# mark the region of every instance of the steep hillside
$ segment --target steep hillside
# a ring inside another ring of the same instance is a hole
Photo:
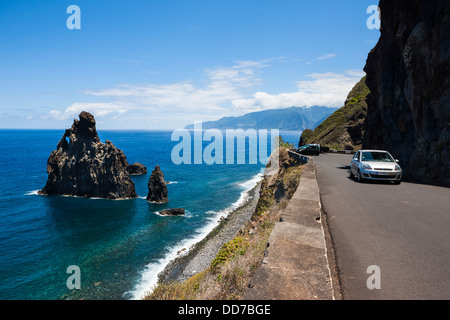
[[[303,131],[300,139],[299,146],[312,143],[317,143],[338,150],[355,150],[361,148],[365,128],[364,124],[367,112],[367,107],[366,98],[369,93],[369,90],[366,84],[366,77],[363,77],[354,87],[349,94],[343,107],[337,110],[313,130],[309,129]]]
[[[308,107],[293,107],[282,109],[273,109],[250,113],[237,117],[224,117],[219,120],[206,122],[202,123],[202,129],[217,129],[221,130],[228,129],[277,129],[289,131],[296,131],[311,127],[315,127],[321,119],[328,116],[337,109],[318,106]],[[193,129],[193,125],[188,125],[185,129]]]

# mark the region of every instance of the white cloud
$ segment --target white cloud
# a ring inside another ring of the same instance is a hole
[[[102,90],[88,90],[84,91],[85,94],[99,97],[113,98],[136,109],[141,109],[152,110],[164,108],[165,110],[189,112],[226,110],[227,106],[232,100],[245,98],[242,91],[243,88],[249,88],[259,84],[260,80],[257,76],[257,70],[266,66],[263,62],[253,61],[242,61],[231,67],[223,67],[205,70],[207,77],[205,86],[197,86],[189,81],[167,84],[123,85],[113,88]]]
[[[127,109],[120,105],[113,103],[74,103],[62,112],[58,110],[54,110],[50,111],[50,115],[53,119],[60,120],[66,120],[71,119],[77,116],[80,112],[85,111],[92,113],[96,116],[100,117],[115,113],[116,114],[121,114],[126,113]]]
[[[306,64],[310,65],[311,64],[315,61],[320,61],[327,60],[333,58],[337,56],[337,54],[331,53],[327,54],[326,54],[318,57],[312,60],[306,62]]]
[[[341,107],[344,103],[347,96],[350,91],[354,86],[365,74],[359,71],[347,71],[346,74],[326,73],[316,73],[308,75],[311,80],[299,81],[297,84],[298,91],[285,93],[273,94],[269,94],[265,92],[256,92],[251,99],[239,99],[231,101],[236,108],[246,110],[258,110],[276,108],[285,108],[293,106],[304,106],[308,107],[316,105],[332,107]]]
[[[296,83],[297,89],[293,92],[285,92],[273,94],[255,90],[262,83],[261,72],[271,61],[283,59],[279,57],[260,61],[238,61],[233,66],[211,68],[205,69],[205,77],[202,82],[184,81],[166,84],[147,84],[137,85],[125,84],[111,88],[96,90],[85,90],[83,93],[96,99],[104,99],[109,102],[74,103],[63,111],[55,110],[50,111],[50,117],[61,120],[66,120],[75,117],[83,110],[90,112],[99,117],[110,115],[112,119],[116,119],[130,122],[135,125],[147,126],[151,127],[158,122],[158,127],[173,128],[186,125],[195,121],[215,120],[223,116],[234,116],[265,109],[284,108],[295,106],[309,106],[319,105],[333,107],[341,107],[350,91],[365,73],[351,70],[343,74],[333,73],[315,73],[307,75],[307,79]],[[127,112],[126,118],[122,115]]]
[[[315,59],[320,61],[322,60],[326,60],[336,57],[336,54],[327,54],[320,56]]]

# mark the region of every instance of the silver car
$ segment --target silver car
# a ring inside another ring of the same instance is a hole
[[[359,182],[363,182],[365,180],[375,180],[392,181],[396,184],[400,184],[402,180],[402,170],[397,160],[395,160],[389,152],[381,150],[361,150],[356,153],[351,161],[349,173],[351,178],[356,177]]]

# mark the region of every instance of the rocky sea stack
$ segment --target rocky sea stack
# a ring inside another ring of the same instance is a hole
[[[158,164],[153,171],[149,179],[148,186],[149,191],[148,193],[147,200],[152,202],[161,203],[165,203],[169,201],[168,196],[168,192],[165,180],[164,181],[164,176]]]
[[[84,111],[79,114],[79,120],[75,120],[71,128],[66,130],[57,146],[57,150],[53,151],[49,157],[47,164],[48,181],[45,186],[39,193],[46,195],[67,195],[87,197],[97,197],[110,199],[129,198],[137,197],[134,184],[127,170],[128,166],[127,159],[123,152],[115,147],[113,143],[107,140],[103,144],[99,139],[96,129],[96,123],[93,115]]]

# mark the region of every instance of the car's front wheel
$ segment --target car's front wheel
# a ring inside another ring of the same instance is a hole
[[[360,170],[358,170],[357,175],[357,181],[361,183],[365,181],[364,180],[361,174]]]

